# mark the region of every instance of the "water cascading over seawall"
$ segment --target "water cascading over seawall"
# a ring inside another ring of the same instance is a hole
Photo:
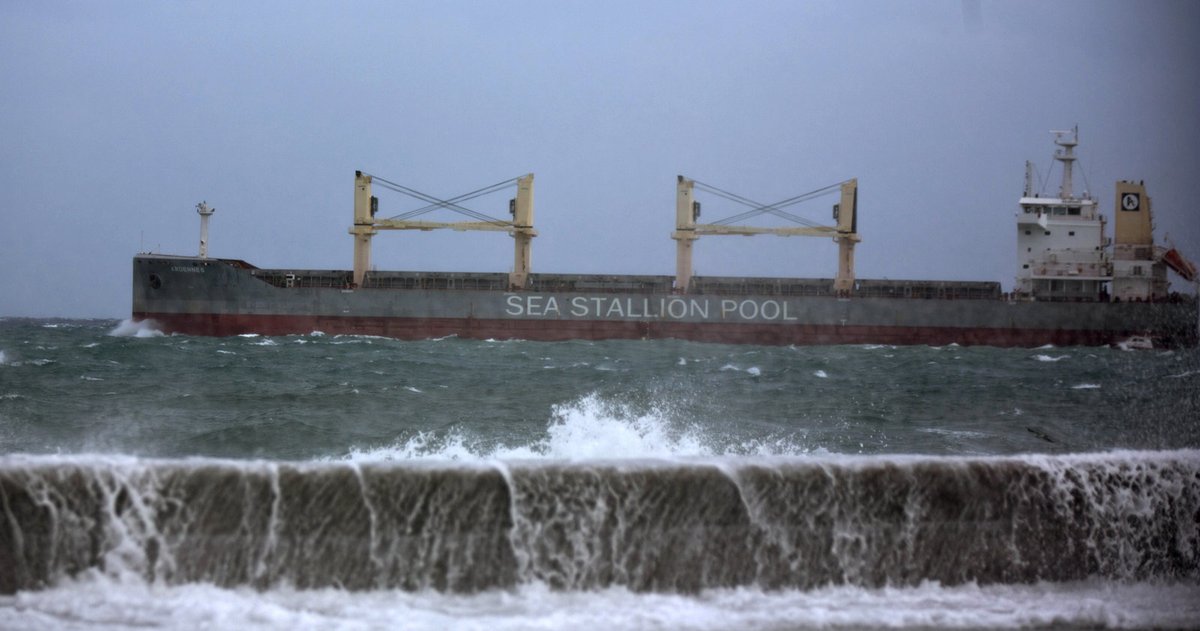
[[[619,585],[638,592],[690,592],[719,587],[801,588],[845,584],[868,587],[938,581],[945,585],[1077,580],[1095,576],[1118,580],[1200,580],[1200,452],[1182,451],[1000,458],[845,457],[622,462],[447,464],[248,463],[228,461],[107,460],[99,457],[6,457],[0,464],[0,593],[37,589],[90,570],[164,583],[209,582],[223,586],[422,590],[468,592],[540,582],[559,590],[589,590]]]

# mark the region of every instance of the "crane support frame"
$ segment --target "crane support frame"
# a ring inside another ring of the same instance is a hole
[[[706,235],[718,236],[723,235],[754,236],[759,235],[829,237],[839,243],[838,270],[834,288],[837,293],[845,295],[853,290],[855,276],[854,267],[854,245],[862,240],[857,231],[857,179],[853,178],[840,184],[840,202],[835,208],[836,226],[792,227],[773,228],[735,225],[695,223],[698,215],[694,194],[695,181],[681,175],[677,177],[676,230],[670,235],[676,242],[676,269],[675,290],[680,293],[687,293],[693,276],[693,245],[695,240]],[[764,206],[759,209],[768,212],[772,210],[772,206]]]
[[[374,207],[377,202],[372,195],[372,176],[356,170],[355,179],[354,210],[354,224],[348,232],[354,237],[354,259],[353,280],[355,287],[362,287],[370,268],[371,254],[371,238],[381,230],[411,230],[428,231],[438,229],[449,229],[457,231],[493,231],[506,232],[514,237],[514,264],[509,277],[510,289],[523,289],[527,284],[531,266],[531,241],[538,234],[533,227],[533,173],[516,178],[517,192],[512,208],[513,220],[446,222],[386,219],[375,219]],[[436,205],[453,206],[448,201]]]

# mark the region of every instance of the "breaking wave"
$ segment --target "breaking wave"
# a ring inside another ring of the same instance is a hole
[[[783,435],[728,444],[706,433],[697,425],[676,422],[671,409],[659,408],[640,412],[625,404],[605,402],[594,392],[572,403],[555,405],[542,437],[512,445],[486,443],[457,426],[441,431],[418,431],[391,445],[350,451],[345,460],[359,463],[389,461],[437,461],[482,462],[494,460],[572,460],[619,458],[679,458],[752,455],[765,456],[802,455],[811,451],[791,435]]]

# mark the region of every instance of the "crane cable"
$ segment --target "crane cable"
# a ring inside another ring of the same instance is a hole
[[[449,210],[480,221],[500,226],[509,226],[511,222],[498,219],[476,211],[460,206],[457,202],[465,201],[497,191],[519,179],[514,178],[461,195],[447,200],[443,200],[399,184],[378,176],[371,176],[374,182],[379,182],[384,188],[407,195],[428,203],[427,206],[405,213],[396,216],[390,219],[401,220],[413,217],[441,208]]]
[[[467,201],[498,191],[519,180],[519,178],[513,178],[508,180],[445,200],[445,203],[455,203]],[[391,219],[398,219],[402,220],[420,215],[444,206],[440,204],[431,204],[403,214],[392,217]]]
[[[825,195],[849,181],[840,182],[770,204],[765,205],[755,201],[696,180],[692,180],[696,186],[702,190],[741,204],[751,207],[751,210],[714,222],[713,225],[726,225],[765,213],[769,213],[790,221],[813,228],[825,228],[826,226],[782,210],[784,208]]]

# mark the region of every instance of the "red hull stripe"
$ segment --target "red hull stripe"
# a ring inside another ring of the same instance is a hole
[[[472,339],[518,339],[538,341],[625,339],[674,339],[719,343],[774,345],[823,345],[840,344],[945,345],[949,344],[1030,347],[1051,344],[1058,346],[1113,344],[1129,336],[1132,332],[1081,330],[1043,330],[992,328],[806,325],[802,324],[704,323],[657,321],[598,321],[511,319],[351,317],[271,315],[142,313],[133,313],[134,320],[154,320],[163,332],[208,336],[228,336],[252,333],[267,335],[307,334],[314,331],[330,334],[374,335],[405,340],[415,340],[454,336]]]

